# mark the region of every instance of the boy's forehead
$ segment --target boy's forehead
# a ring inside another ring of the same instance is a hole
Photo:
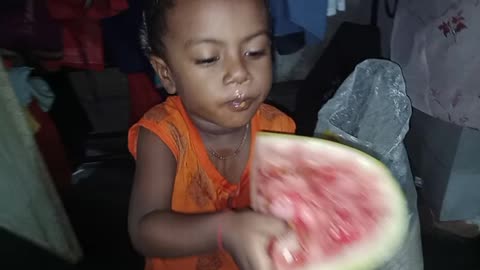
[[[264,5],[264,0],[177,0],[174,9],[169,13],[168,24],[171,33],[176,36],[185,32],[206,32],[219,33],[226,31],[233,30],[242,32],[243,29],[246,33],[250,31],[266,30],[268,29],[259,29],[268,27],[268,19],[266,7]]]

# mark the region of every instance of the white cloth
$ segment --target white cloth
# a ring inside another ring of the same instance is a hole
[[[406,0],[399,2],[393,29],[391,47],[392,60],[396,61],[402,67],[407,85],[407,92],[412,101],[413,106],[421,111],[439,119],[462,126],[480,129],[480,56],[478,52],[480,45],[480,0]]]
[[[81,250],[58,195],[35,142],[33,133],[29,126],[23,110],[11,87],[7,74],[0,60],[0,227],[5,229],[71,262],[78,262],[82,255]]]
[[[327,15],[328,16],[333,16],[337,14],[337,11],[346,11],[346,0],[328,0]]]

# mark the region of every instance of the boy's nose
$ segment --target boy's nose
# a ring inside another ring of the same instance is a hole
[[[224,83],[227,85],[234,83],[232,84],[242,84],[246,82],[250,79],[250,75],[247,68],[246,67],[244,61],[241,60],[243,59],[232,59],[227,67],[227,69],[224,78]]]

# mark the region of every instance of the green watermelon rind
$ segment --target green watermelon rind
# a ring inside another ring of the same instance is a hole
[[[359,250],[357,256],[353,257],[337,258],[338,263],[327,265],[322,263],[305,266],[302,270],[372,270],[380,267],[387,262],[400,250],[408,231],[409,222],[408,205],[402,189],[389,169],[380,161],[368,154],[352,147],[339,143],[323,139],[266,132],[261,132],[257,134],[256,145],[264,143],[290,143],[293,141],[308,143],[318,147],[326,146],[335,148],[341,151],[350,151],[353,157],[363,159],[385,176],[384,186],[391,195],[387,199],[392,207],[393,219],[388,221],[386,228],[390,231],[382,231],[377,240],[384,242],[379,244],[374,245],[368,253]],[[252,206],[255,210],[255,180],[255,161],[258,157],[258,147],[255,147],[251,178],[252,180],[251,187],[252,199]],[[365,243],[361,243],[368,250]],[[270,139],[279,140],[275,142]],[[355,255],[354,253],[349,255]]]

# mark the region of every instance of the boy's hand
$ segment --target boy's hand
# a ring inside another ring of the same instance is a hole
[[[274,270],[273,263],[268,253],[268,249],[272,239],[279,238],[288,232],[288,227],[286,223],[279,219],[252,211],[244,211],[236,213],[229,213],[225,220],[223,232],[223,240],[226,249],[232,256],[241,270]]]

